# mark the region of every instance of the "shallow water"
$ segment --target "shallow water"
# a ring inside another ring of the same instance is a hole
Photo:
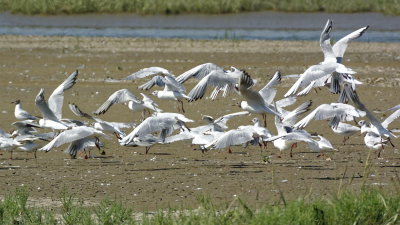
[[[100,14],[44,16],[15,15],[8,13],[0,13],[0,34],[59,36],[91,36],[124,37],[169,38],[208,39],[281,40],[317,40],[321,30],[328,18],[334,20],[334,30],[332,34],[333,39],[337,39],[358,28],[369,25],[368,35],[364,35],[359,41],[384,42],[400,42],[400,16],[388,16],[376,13],[339,14],[317,13],[286,13],[264,12],[215,15],[165,15],[141,16],[130,14]]]

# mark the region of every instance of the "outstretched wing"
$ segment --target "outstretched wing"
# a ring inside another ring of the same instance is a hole
[[[77,70],[69,76],[63,83],[56,88],[50,96],[48,100],[48,103],[49,107],[53,112],[56,117],[60,120],[61,120],[62,116],[62,109],[64,97],[64,92],[69,89],[73,87],[76,82],[76,81],[78,74],[78,70]]]
[[[120,103],[124,103],[129,101],[133,101],[139,103],[141,103],[141,100],[139,99],[132,93],[128,90],[126,89],[122,89],[115,92],[93,113],[97,115],[103,114],[114,104]]]
[[[201,79],[208,75],[211,71],[216,70],[223,71],[223,68],[213,63],[206,63],[197,66],[185,72],[176,78],[177,82],[182,83],[183,83],[192,77],[200,80]]]
[[[142,78],[155,75],[166,74],[170,74],[170,72],[168,70],[161,67],[151,67],[147,68],[144,68],[134,73],[133,73],[122,80],[133,80]]]
[[[342,38],[337,42],[335,43],[333,47],[333,51],[338,60],[339,64],[341,61],[342,57],[343,57],[346,50],[349,42],[362,36],[365,31],[370,27],[368,26],[361,28],[349,34]]]
[[[259,93],[267,104],[271,104],[275,96],[277,91],[275,87],[276,85],[280,84],[281,80],[281,75],[279,71],[277,71],[272,78],[259,92]]]
[[[44,89],[42,88],[38,94],[35,99],[35,103],[41,112],[43,118],[46,119],[57,121],[58,121],[58,119],[50,108],[45,100],[44,95]]]

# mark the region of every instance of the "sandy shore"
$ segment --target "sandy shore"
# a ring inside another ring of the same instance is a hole
[[[277,158],[278,151],[269,145],[267,149],[234,147],[232,155],[224,151],[211,151],[204,154],[193,149],[189,142],[181,142],[169,145],[156,145],[150,150],[150,154],[144,154],[144,149],[121,147],[116,140],[105,141],[107,154],[105,158],[71,160],[62,152],[66,145],[48,153],[39,152],[37,159],[20,152],[14,154],[16,160],[9,160],[6,151],[0,158],[0,176],[4,183],[0,191],[1,196],[14,191],[17,186],[26,186],[30,191],[33,201],[39,204],[55,206],[61,190],[65,188],[89,204],[95,204],[105,197],[125,201],[137,211],[152,210],[165,207],[196,207],[196,196],[207,195],[219,203],[229,201],[237,195],[253,206],[276,202],[280,200],[279,189],[289,200],[310,193],[316,198],[334,193],[339,187],[357,189],[363,184],[382,187],[389,192],[400,166],[400,155],[397,149],[398,141],[394,140],[395,148],[385,148],[382,160],[377,160],[375,152],[371,153],[372,169],[365,171],[365,163],[368,153],[360,136],[352,137],[346,146],[341,144],[342,137],[334,135],[325,122],[313,122],[307,130],[324,134],[339,151],[329,154],[331,161],[318,158],[303,145],[299,145],[292,159],[285,151],[282,159]],[[0,128],[8,131],[14,128],[10,125],[14,120],[12,100],[21,99],[25,109],[39,116],[39,112],[34,105],[34,99],[40,88],[45,88],[46,98],[66,76],[78,68],[80,72],[77,85],[65,94],[64,117],[78,119],[66,108],[66,103],[73,102],[87,112],[92,112],[112,93],[118,89],[127,88],[139,96],[138,85],[145,81],[141,80],[130,83],[103,83],[105,77],[122,78],[142,68],[153,66],[160,66],[168,69],[177,75],[201,63],[212,62],[228,68],[232,66],[244,69],[253,77],[259,80],[256,89],[260,89],[276,70],[280,70],[284,75],[301,73],[310,65],[320,62],[323,57],[317,42],[253,41],[203,41],[115,38],[37,37],[15,36],[0,36],[0,54],[1,78],[0,82],[1,118]],[[364,83],[358,90],[361,99],[372,109],[386,109],[398,104],[397,93],[400,82],[400,43],[351,43],[346,54],[345,64],[358,72],[356,77]],[[188,117],[197,121],[193,126],[200,124],[201,115],[211,115],[215,117],[240,109],[230,106],[241,99],[235,93],[225,98],[218,98],[214,103],[204,99],[194,103],[185,103]],[[132,113],[124,105],[115,106],[101,118],[108,121],[139,122],[140,113]],[[298,104],[309,99],[313,100],[313,109],[322,103],[334,102],[338,97],[322,90],[299,99]],[[285,79],[276,96],[280,99],[293,81]],[[166,111],[175,111],[174,103],[155,100]],[[228,124],[231,129],[241,124],[248,124],[253,115]],[[275,134],[275,128],[270,117],[269,129]],[[186,86],[189,91],[196,81],[187,82]],[[392,127],[398,127],[399,122],[395,122]],[[377,117],[387,117],[384,113]]]

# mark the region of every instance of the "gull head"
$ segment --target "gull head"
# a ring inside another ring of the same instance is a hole
[[[157,96],[158,96],[158,92],[160,91],[154,91],[153,90],[152,95]]]
[[[18,100],[20,99],[16,100],[10,103],[15,104],[17,104],[15,105],[20,104],[20,100]]]
[[[260,122],[260,119],[256,117],[252,119],[251,122],[254,122],[252,123],[256,124]]]

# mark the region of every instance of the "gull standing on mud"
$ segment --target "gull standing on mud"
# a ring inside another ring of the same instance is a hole
[[[16,104],[15,105],[14,115],[17,120],[37,120],[38,118],[32,115],[28,112],[22,108],[21,102],[19,99],[10,103]]]

